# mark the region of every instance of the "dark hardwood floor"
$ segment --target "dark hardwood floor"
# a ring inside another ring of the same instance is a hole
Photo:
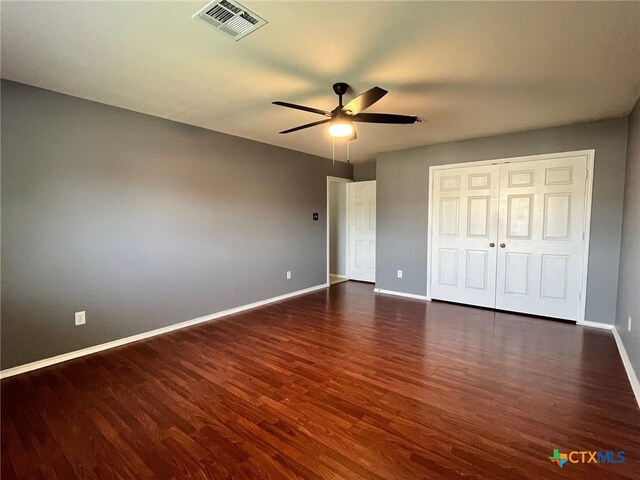
[[[426,479],[479,478],[495,479],[640,478],[640,414],[611,333],[562,323],[447,304],[373,295],[371,285],[348,282],[311,294],[2,381],[2,479],[24,478],[183,479],[269,478],[340,479]],[[624,464],[566,464],[562,469],[548,459],[556,448],[563,452],[574,450],[625,450]]]

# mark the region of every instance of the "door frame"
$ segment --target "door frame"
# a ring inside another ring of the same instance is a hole
[[[571,151],[534,155],[455,163],[431,166],[429,168],[428,195],[429,202],[427,216],[427,281],[426,296],[427,300],[431,301],[431,283],[432,225],[433,189],[433,171],[465,167],[534,161],[541,160],[548,160],[558,158],[564,158],[568,156],[587,156],[587,172],[585,198],[585,210],[583,242],[584,246],[579,315],[577,323],[583,323],[585,319],[589,250],[591,221],[592,199],[594,177],[595,149]]]
[[[354,181],[351,179],[326,175],[326,182],[326,284],[330,286],[330,185],[332,182],[349,184]],[[347,226],[346,233],[346,240],[347,244],[345,249],[347,265],[346,274],[348,280],[349,271],[348,267],[349,255],[349,236],[348,225],[349,219],[348,196],[348,184],[347,186],[347,206],[345,216]]]

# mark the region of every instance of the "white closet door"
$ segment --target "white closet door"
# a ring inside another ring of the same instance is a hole
[[[547,160],[506,164],[502,164],[500,176],[500,198],[497,275],[496,308],[501,309],[573,320],[579,319],[584,247],[585,207],[587,160],[585,155]]]
[[[488,165],[439,170],[434,170],[432,203],[431,298],[487,307],[495,307],[496,259],[497,250],[496,243],[498,220],[499,177],[500,165]]]
[[[376,234],[376,181],[348,183],[349,194],[349,270],[348,275],[350,279],[371,282],[375,282]]]

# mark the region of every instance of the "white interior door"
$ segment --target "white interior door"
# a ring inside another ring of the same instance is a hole
[[[349,206],[349,256],[349,268],[348,275],[350,279],[372,282],[375,282],[376,231],[376,181],[367,181],[365,182],[356,182],[348,184]]]
[[[587,180],[588,154],[566,154],[547,159],[488,165],[437,169],[433,171],[431,214],[431,265],[430,284],[431,298],[512,311],[579,321],[582,303],[587,215]]]
[[[521,163],[504,164],[501,168],[500,183],[499,241],[497,271],[496,308],[579,321],[583,269],[587,156],[583,155]]]
[[[496,243],[498,222],[499,175],[500,165],[485,165],[442,170],[436,170],[433,176],[431,274],[431,298],[487,307],[495,307],[496,261],[497,255]]]

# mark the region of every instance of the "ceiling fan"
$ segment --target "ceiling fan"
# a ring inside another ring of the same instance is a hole
[[[354,122],[393,124],[411,124],[421,121],[417,116],[412,116],[381,113],[360,113],[381,99],[381,98],[389,92],[377,86],[370,89],[343,105],[343,96],[349,88],[348,84],[341,82],[333,84],[333,89],[340,99],[337,107],[331,111],[326,111],[310,107],[279,101],[272,102],[273,104],[318,114],[329,118],[296,127],[279,132],[281,135],[323,124],[330,122],[329,133],[332,137],[353,140],[357,138]]]

